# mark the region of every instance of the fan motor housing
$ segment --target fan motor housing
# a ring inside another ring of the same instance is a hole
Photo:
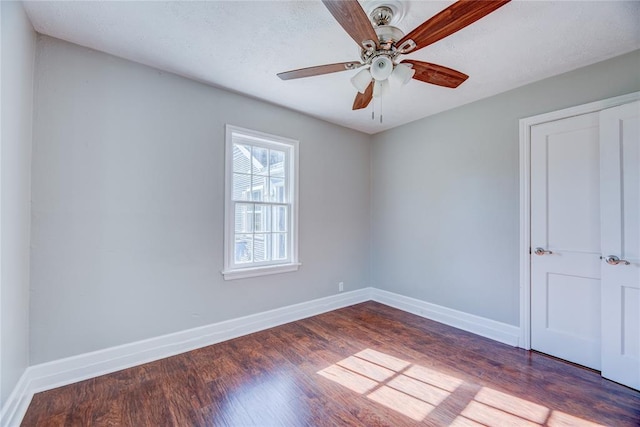
[[[393,26],[388,25],[384,25],[375,28],[375,31],[378,36],[381,48],[388,50],[390,49],[392,44],[400,40],[404,37],[404,33],[398,28]]]
[[[402,53],[407,53],[407,50],[398,50],[395,45],[399,41],[404,37],[404,32],[395,26],[404,16],[405,8],[403,3],[397,0],[365,0],[363,6],[367,9],[367,13],[378,38],[378,43],[376,47],[372,42],[365,45],[361,52],[361,58],[364,63],[369,64],[373,67],[374,63],[380,64],[384,63],[388,60],[392,63],[397,56]],[[388,58],[386,60],[379,58]]]

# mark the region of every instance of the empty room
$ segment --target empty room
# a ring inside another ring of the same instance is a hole
[[[1,68],[0,186],[0,426],[640,426],[640,1],[402,0],[205,1],[4,1],[0,1]]]

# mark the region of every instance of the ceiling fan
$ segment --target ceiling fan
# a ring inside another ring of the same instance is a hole
[[[361,49],[361,61],[356,61],[322,65],[288,71],[277,74],[280,79],[288,80],[362,68],[350,81],[358,90],[352,109],[356,110],[366,108],[374,97],[380,96],[390,84],[407,84],[411,78],[428,83],[451,88],[456,88],[467,79],[468,75],[440,65],[409,59],[398,60],[398,56],[409,54],[436,42],[456,32],[489,14],[511,0],[460,0],[440,12],[417,27],[406,35],[397,27],[390,25],[397,9],[384,3],[374,8],[369,17],[357,0],[321,0],[327,9]]]

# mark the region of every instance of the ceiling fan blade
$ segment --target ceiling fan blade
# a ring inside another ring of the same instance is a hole
[[[379,44],[378,37],[368,17],[360,5],[357,0],[322,0],[324,4],[333,16],[343,28],[361,48],[364,41],[372,41],[378,47]]]
[[[450,88],[456,88],[466,80],[469,76],[460,72],[440,65],[414,60],[403,60],[402,63],[407,63],[412,64],[415,71],[413,78],[424,82]]]
[[[460,0],[429,19],[402,38],[396,45],[400,46],[406,41],[410,39],[416,43],[416,47],[413,52],[436,42],[458,31],[489,14],[510,1],[511,0]]]
[[[363,94],[358,92],[355,98],[353,105],[352,110],[357,110],[362,109],[367,107],[371,101],[373,97],[373,87],[375,83],[371,82]]]
[[[281,80],[288,80],[319,75],[343,71],[356,69],[362,66],[364,64],[357,62],[347,62],[323,65],[293,70],[276,74]]]

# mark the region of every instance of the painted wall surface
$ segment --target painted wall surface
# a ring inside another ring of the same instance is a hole
[[[373,136],[372,167],[372,286],[513,325],[519,325],[519,119],[640,90],[640,50],[626,55],[532,84]]]
[[[33,77],[36,36],[20,2],[4,2],[0,3],[1,11],[1,89],[0,190],[0,334],[0,371],[1,375],[0,390],[0,406],[4,405],[18,380],[29,364],[29,261],[31,164],[33,92]]]
[[[32,233],[31,360],[34,364],[264,311],[337,293],[337,282],[344,281],[346,291],[369,286],[369,185],[370,145],[368,136],[287,110],[55,39],[39,35],[36,59],[36,101],[34,121]],[[226,123],[300,140],[300,179],[299,258],[303,264],[298,272],[225,282],[220,273],[223,267],[224,127]]]

